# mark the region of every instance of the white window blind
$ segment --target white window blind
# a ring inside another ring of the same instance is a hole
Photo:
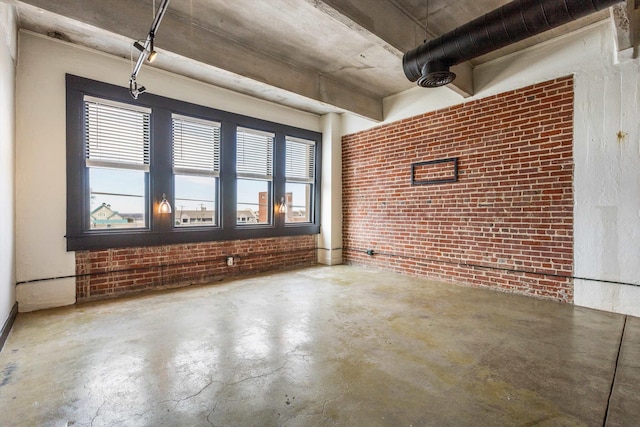
[[[150,120],[151,110],[147,108],[86,96],[84,100],[85,128],[86,162],[87,167],[106,167],[149,171],[150,145]]]
[[[236,135],[237,140],[236,153],[236,171],[238,177],[264,179],[271,180],[273,173],[273,149],[275,134],[246,128],[238,127]]]
[[[296,182],[313,183],[315,171],[315,141],[307,140],[291,137],[286,137],[286,177],[287,181]]]
[[[175,173],[187,173],[211,176],[218,176],[220,169],[220,123],[177,115],[172,115],[173,154],[173,167]]]

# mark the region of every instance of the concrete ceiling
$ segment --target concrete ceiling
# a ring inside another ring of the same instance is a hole
[[[505,0],[430,0],[427,20],[427,0],[171,0],[167,13],[158,30],[155,45],[160,54],[152,66],[202,81],[318,114],[347,111],[376,120],[382,120],[382,99],[414,86],[404,76],[401,61],[403,53],[422,43],[427,33],[431,39],[509,2]],[[133,40],[146,38],[154,16],[153,0],[1,0],[15,5],[22,28],[129,59]],[[563,34],[608,17],[608,11],[603,11],[535,37],[488,54],[452,68],[459,76],[449,87],[464,96],[473,95],[473,66]],[[128,84],[128,76],[123,76],[123,87]]]

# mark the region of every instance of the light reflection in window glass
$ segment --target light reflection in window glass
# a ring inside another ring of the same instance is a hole
[[[286,201],[288,209],[285,215],[285,220],[287,223],[306,222],[310,222],[311,208],[310,204],[311,196],[311,184],[301,183],[296,183],[286,182]]]

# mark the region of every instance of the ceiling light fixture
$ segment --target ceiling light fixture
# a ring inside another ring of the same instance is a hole
[[[150,41],[150,49],[149,53],[147,57],[147,61],[150,63],[152,63],[155,59],[157,57],[157,53],[154,48],[154,38],[152,37]]]
[[[138,99],[138,96],[143,93],[147,91],[145,87],[141,85],[139,86],[135,78],[136,77],[132,75],[129,82],[129,91],[131,95],[134,99]]]
[[[129,81],[130,93],[133,98],[137,99],[139,95],[145,92],[146,88],[143,86],[138,86],[138,83],[136,82],[137,76],[145,60],[151,63],[155,60],[157,53],[154,48],[154,39],[158,28],[168,7],[169,0],[163,0],[156,14],[147,38],[144,40],[138,40],[133,43],[133,46],[140,51],[138,59],[134,67]]]
[[[150,38],[148,44],[146,40],[139,40],[134,42],[133,45],[135,48],[146,55],[146,60],[151,64],[155,59],[158,53],[154,49],[154,35],[150,33]],[[149,45],[148,48],[141,44],[142,42]]]

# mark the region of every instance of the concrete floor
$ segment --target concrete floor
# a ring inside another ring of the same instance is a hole
[[[19,315],[0,357],[0,426],[491,426],[495,425],[544,426],[602,426],[640,425],[640,319],[495,292],[440,284],[414,278],[348,266],[317,267],[66,308]]]

